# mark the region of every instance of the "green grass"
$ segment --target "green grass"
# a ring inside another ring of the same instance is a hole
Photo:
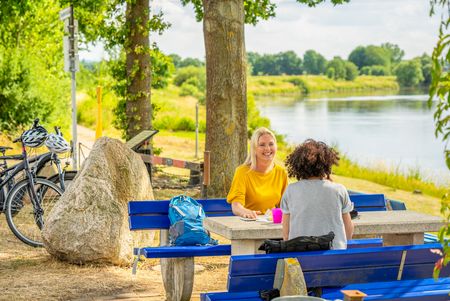
[[[388,90],[398,90],[399,87],[394,76],[358,76],[354,81],[332,80],[325,76],[305,75],[299,76],[252,76],[248,78],[248,91],[256,95],[285,94],[285,95],[294,94],[302,94],[320,92],[341,92],[346,91],[350,92],[355,91]]]
[[[339,166],[333,168],[333,172],[337,175],[362,179],[390,187],[394,189],[399,189],[412,192],[419,191],[424,194],[440,198],[447,192],[447,188],[443,186],[439,186],[431,182],[422,180],[419,170],[410,170],[409,173],[405,175],[396,170],[386,170],[361,166],[345,156],[341,156]]]

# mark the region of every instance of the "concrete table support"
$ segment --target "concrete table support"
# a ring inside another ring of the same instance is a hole
[[[193,288],[194,270],[194,257],[186,257],[184,258],[160,258],[162,277],[166,294],[166,301],[188,301],[190,300]],[[169,245],[168,230],[160,230],[160,245]]]

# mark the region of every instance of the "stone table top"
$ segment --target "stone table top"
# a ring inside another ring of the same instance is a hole
[[[425,214],[409,210],[399,210],[395,211],[383,211],[359,212],[359,216],[353,220],[355,227],[354,234],[359,235],[405,234],[416,233],[431,232],[438,231],[444,224],[442,217]],[[275,224],[271,222],[249,221],[245,221],[236,216],[228,216],[226,217],[209,217],[204,220],[204,225],[205,229],[231,240],[258,240],[270,238],[282,238],[282,228],[281,224]]]

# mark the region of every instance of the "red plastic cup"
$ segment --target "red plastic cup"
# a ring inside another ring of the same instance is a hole
[[[273,207],[272,212],[273,223],[281,223],[282,221],[282,212],[281,208],[274,208]]]

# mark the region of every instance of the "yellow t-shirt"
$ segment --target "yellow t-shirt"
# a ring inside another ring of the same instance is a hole
[[[288,179],[286,171],[281,167],[277,165],[268,173],[264,174],[250,169],[250,166],[246,165],[237,166],[227,199],[227,203],[239,202],[246,208],[252,210],[257,210],[264,214],[266,210],[279,206],[281,198],[288,184]]]

